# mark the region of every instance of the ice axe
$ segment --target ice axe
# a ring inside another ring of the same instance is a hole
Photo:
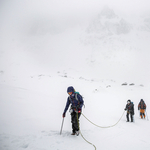
[[[61,136],[63,126],[64,120],[64,116],[62,122],[60,133]]]

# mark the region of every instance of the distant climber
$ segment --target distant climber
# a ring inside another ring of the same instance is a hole
[[[131,122],[133,122],[134,109],[134,105],[132,101],[131,103],[131,100],[128,100],[126,105],[125,110],[127,110],[127,116],[126,114],[127,120],[128,123],[129,121],[129,115],[130,113]]]
[[[146,105],[144,101],[142,100],[144,99],[141,99],[138,105],[138,110],[140,110],[140,116],[142,120],[144,116],[144,120],[145,119],[145,115]]]

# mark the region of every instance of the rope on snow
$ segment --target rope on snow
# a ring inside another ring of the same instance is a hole
[[[122,118],[125,112],[126,111],[124,111],[121,117],[118,121],[116,121],[118,122],[113,125],[104,127],[97,125],[92,122],[86,117],[85,116],[82,112],[82,114],[89,122],[98,127],[103,128],[108,128],[113,127],[119,123],[119,122]]]
[[[117,122],[118,123],[114,123],[116,124],[110,126],[104,127],[97,125],[92,122],[86,117],[85,116],[83,113],[81,113],[89,122],[98,127],[103,128],[108,128],[113,127],[119,123],[119,122],[122,118],[125,112],[126,111],[124,111],[121,117]],[[92,145],[93,145],[93,146],[95,149],[96,150],[96,146],[84,138],[84,137],[81,132],[79,125],[78,116],[78,112],[77,114],[77,119],[78,123],[79,131],[83,139],[88,143]]]

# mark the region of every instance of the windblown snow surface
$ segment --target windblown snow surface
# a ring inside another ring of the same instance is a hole
[[[150,124],[149,120],[150,112],[150,97],[149,93],[150,89],[150,63],[149,59],[150,53],[150,12],[146,11],[150,3],[145,0],[141,3],[136,1],[128,4],[124,1],[118,1],[118,7],[111,2],[106,6],[101,5],[98,1],[71,1],[65,0],[61,3],[59,0],[53,1],[37,1],[32,0],[28,1],[1,1],[0,4],[0,101],[0,150],[84,150],[143,150],[150,150]],[[63,118],[62,114],[64,110],[68,96],[66,91],[68,86],[73,86],[84,97],[85,107],[83,107],[82,114],[80,120],[80,130],[83,136],[72,136],[71,121],[69,110],[64,119],[62,134],[60,132]],[[126,122],[126,113],[124,109],[128,99],[134,102],[135,112],[134,119],[134,123]],[[139,112],[137,107],[140,99],[144,100],[147,106],[145,119],[140,119]],[[91,122],[95,124],[102,127],[114,126],[109,128],[102,128],[95,126]],[[137,7],[131,9],[134,3]],[[90,123],[84,116],[85,116],[91,121]]]

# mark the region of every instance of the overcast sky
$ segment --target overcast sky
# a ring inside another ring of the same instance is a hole
[[[106,5],[112,9],[113,9],[115,13],[119,13],[116,11],[119,11],[128,15],[133,14],[137,15],[141,15],[142,13],[149,12],[150,15],[150,0],[104,0],[106,1],[98,0],[20,0],[0,0],[0,30],[3,30],[4,26],[6,29],[6,23],[9,28],[10,27],[12,26],[12,22],[15,22],[15,25],[22,21],[22,24],[26,24],[23,22],[30,22],[30,20],[38,19],[39,20],[42,18],[46,20],[49,19],[56,21],[54,22],[59,22],[61,25],[61,21],[70,22],[76,21],[76,22],[91,18],[94,15],[100,13],[101,9]]]
[[[97,11],[97,10],[105,5],[107,5],[110,7],[121,10],[128,13],[129,12],[137,13],[139,12],[143,12],[147,10],[150,10],[150,0],[104,0],[106,1],[98,0],[21,0],[23,1],[17,0],[0,0],[0,4],[1,14],[2,16],[2,11],[6,12],[8,13],[11,9],[15,8],[16,9],[12,11],[23,10],[27,12],[29,11],[36,12],[36,11],[39,12],[43,13],[46,12],[54,12],[56,16],[56,14],[57,14],[64,13],[62,14],[74,13],[90,11]]]
[[[0,51],[10,51],[14,50],[19,51],[23,49],[29,51],[35,51],[38,59],[39,64],[45,60],[50,61],[48,53],[51,49],[52,56],[51,54],[52,59],[56,57],[57,58],[60,53],[60,49],[64,48],[67,53],[70,53],[70,50],[75,51],[73,50],[79,49],[78,45],[75,43],[73,38],[77,30],[71,30],[67,36],[66,32],[60,32],[65,30],[66,28],[70,27],[69,23],[75,22],[77,23],[82,21],[86,18],[90,18],[93,14],[97,15],[106,4],[118,15],[119,10],[123,12],[121,13],[132,14],[130,13],[139,15],[147,11],[150,11],[150,0],[104,0],[106,1],[98,0],[0,0]],[[58,32],[63,34],[57,36],[50,36],[55,34],[51,31],[56,31],[56,35]],[[41,53],[39,55],[37,52],[41,52],[42,51],[43,59],[41,59]],[[43,54],[43,49],[47,53]],[[56,58],[56,64],[60,66],[57,62],[58,62]],[[65,66],[67,62],[64,62]],[[64,40],[62,43],[62,39]],[[34,58],[36,57],[34,54]],[[64,28],[61,27],[64,26]]]

